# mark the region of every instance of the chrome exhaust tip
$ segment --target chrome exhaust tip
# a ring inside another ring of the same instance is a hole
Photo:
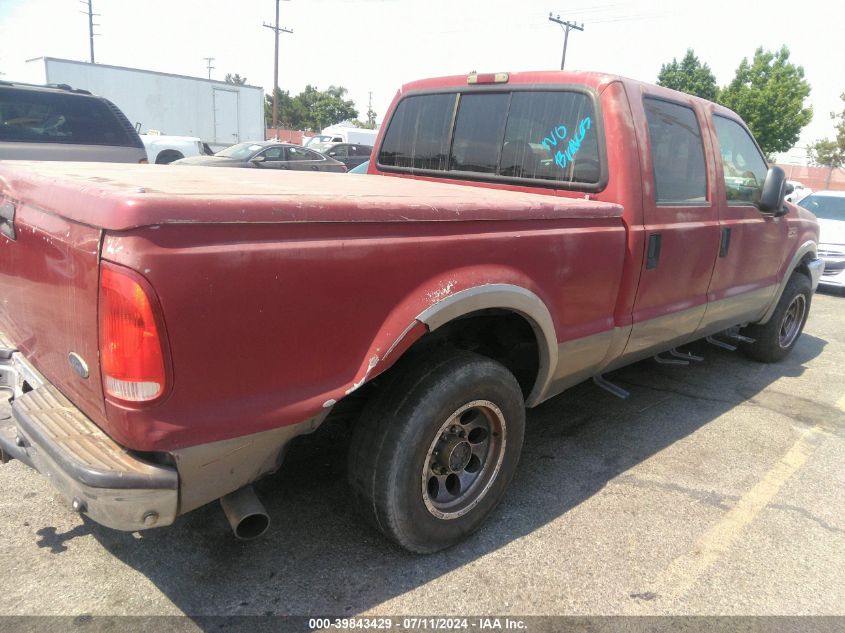
[[[236,538],[243,540],[251,540],[259,537],[266,532],[270,524],[270,517],[250,484],[221,498],[220,502],[223,510]]]

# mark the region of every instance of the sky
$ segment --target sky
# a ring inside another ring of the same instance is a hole
[[[517,0],[285,0],[280,3],[280,25],[295,31],[280,37],[279,86],[295,95],[309,83],[323,89],[331,85],[345,86],[364,119],[370,94],[380,122],[399,85],[417,78],[463,73],[559,69],[563,40],[562,28],[548,20],[549,12],[584,25],[584,32],[571,31],[565,68],[608,72],[654,83],[662,64],[683,56],[689,47],[710,67],[720,85],[729,83],[743,56],[751,58],[758,45],[773,51],[787,44],[793,62],[802,66],[812,89],[808,102],[814,108],[814,117],[787,158],[804,160],[806,144],[834,134],[830,112],[844,109],[839,95],[845,91],[845,52],[842,43],[845,3],[821,0],[754,2],[750,0],[710,0],[706,3],[683,0]],[[205,57],[214,57],[212,77],[222,80],[226,73],[237,73],[269,92],[273,83],[273,32],[261,24],[274,22],[275,0],[93,0],[96,17],[95,60],[100,63],[202,77],[207,77]],[[27,81],[27,59],[48,56],[85,61],[89,56],[87,8],[78,0],[0,0],[0,79]]]

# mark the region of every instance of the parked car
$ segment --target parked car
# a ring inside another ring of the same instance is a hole
[[[149,131],[140,135],[146,150],[149,163],[154,164],[169,164],[175,161],[186,157],[212,155],[211,149],[199,137],[164,135]]]
[[[845,191],[822,190],[812,193],[801,200],[798,205],[814,213],[818,220],[820,227],[819,250],[818,254],[824,260],[825,268],[820,280],[820,285],[832,288],[845,288]]]
[[[337,143],[326,146],[321,152],[327,156],[343,163],[350,169],[356,167],[369,160],[373,148],[372,146],[346,143]]]
[[[787,187],[792,186],[792,191],[786,196],[786,200],[790,202],[797,203],[812,192],[812,189],[804,186],[802,182],[787,180]]]
[[[108,162],[144,163],[148,160],[144,146],[137,132],[122,112],[111,101],[82,90],[75,90],[66,85],[40,86],[4,81],[0,81],[0,160],[94,161]]]
[[[346,166],[342,163],[317,152],[294,144],[280,143],[272,140],[262,142],[247,142],[234,145],[211,156],[197,156],[173,161],[173,165],[197,165],[217,167],[227,167],[338,172],[347,172]]]
[[[526,406],[534,407],[585,379],[624,398],[606,372],[661,354],[695,361],[677,347],[714,334],[730,339],[753,359],[768,363],[783,359],[797,346],[824,263],[817,257],[819,226],[811,211],[785,202],[785,173],[768,163],[740,116],[721,105],[669,89],[602,73],[547,71],[442,77],[407,84],[398,91],[365,179],[299,171],[271,179],[251,169],[226,177],[199,167],[161,169],[99,164],[0,163],[0,382],[15,392],[10,408],[0,412],[0,459],[18,459],[45,474],[77,511],[106,526],[131,531],[172,524],[176,517],[218,498],[237,537],[263,534],[270,521],[250,483],[278,469],[290,441],[336,415],[350,422],[352,437],[347,463],[350,501],[376,529],[409,551],[430,552],[454,545],[479,528],[504,496],[521,456]],[[231,151],[242,161],[278,144],[247,144]],[[23,491],[6,490],[10,504]]]

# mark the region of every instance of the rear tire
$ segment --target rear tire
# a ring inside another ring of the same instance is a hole
[[[358,510],[374,527],[403,548],[416,553],[430,553],[454,545],[476,530],[500,501],[516,469],[524,435],[525,408],[520,387],[513,375],[500,363],[474,353],[450,350],[414,356],[401,360],[367,406],[353,431],[348,464],[349,481]]]
[[[165,150],[160,153],[156,158],[156,164],[166,165],[171,163],[177,160],[184,158],[184,156],[181,152],[174,150]]]
[[[812,297],[812,287],[808,277],[796,271],[790,278],[771,318],[765,325],[756,324],[748,326],[741,331],[743,335],[755,339],[755,343],[742,343],[740,347],[745,354],[758,361],[768,363],[780,361],[786,357],[793,349],[802,332],[808,316]]]

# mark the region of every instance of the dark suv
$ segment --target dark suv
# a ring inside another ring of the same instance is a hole
[[[55,160],[141,163],[147,162],[146,150],[139,136],[124,114],[112,103],[104,98],[95,96],[84,90],[74,90],[66,85],[40,86],[0,81],[0,160]]]

